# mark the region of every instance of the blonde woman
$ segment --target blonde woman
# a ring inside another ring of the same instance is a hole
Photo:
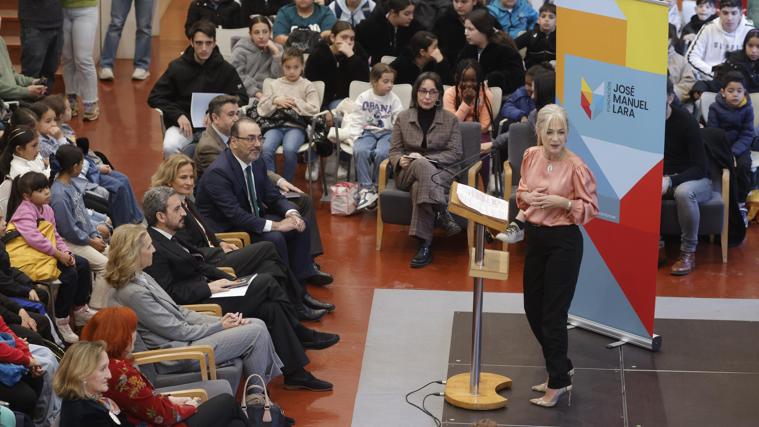
[[[74,344],[67,350],[56,373],[53,383],[53,389],[63,400],[59,427],[95,426],[132,426],[126,416],[112,400],[102,395],[108,390],[108,381],[111,377],[108,356],[106,352],[106,344],[102,341],[91,342],[83,341]]]
[[[196,344],[213,346],[217,363],[221,364],[238,358],[242,359],[246,375],[259,374],[268,382],[271,378],[281,375],[282,363],[276,353],[265,324],[261,320],[244,318],[238,313],[227,313],[221,318],[200,314],[177,305],[161,286],[142,270],[151,265],[155,250],[147,230],[142,225],[122,225],[115,230],[111,240],[109,259],[106,269],[106,280],[115,290],[113,298],[117,304],[132,308],[138,316],[138,333],[149,349],[187,346]]]
[[[524,211],[526,219],[526,251],[523,283],[525,312],[532,331],[542,348],[549,377],[547,382],[531,387],[535,391],[546,393],[543,397],[529,400],[537,406],[554,407],[562,395],[572,390],[571,377],[574,371],[571,360],[567,357],[568,338],[566,326],[569,308],[574,294],[583,253],[583,238],[578,226],[586,223],[599,213],[595,180],[589,169],[579,157],[566,148],[568,125],[566,111],[558,105],[550,104],[538,111],[536,127],[538,145],[525,151],[516,198],[519,209]]]

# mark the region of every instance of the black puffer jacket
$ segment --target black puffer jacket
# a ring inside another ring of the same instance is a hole
[[[220,26],[223,28],[236,28],[247,27],[248,20],[243,20],[240,4],[234,0],[219,0],[216,2],[210,0],[194,0],[191,4],[188,10],[185,26],[185,33],[187,34],[191,26],[196,22],[202,19],[208,20],[214,23],[216,27]],[[214,3],[216,3],[216,7],[214,7]]]
[[[545,62],[551,61],[556,59],[556,30],[548,34],[541,31],[537,23],[532,30],[522,34],[515,39],[517,49],[527,48],[524,61],[526,70],[533,66]]]
[[[164,73],[155,84],[148,98],[149,107],[162,109],[164,116],[164,122],[167,127],[176,126],[178,119],[182,114],[190,118],[191,97],[193,93],[222,93],[239,96],[239,105],[247,105],[249,98],[237,72],[233,66],[225,61],[217,47],[202,65],[195,60],[193,47],[188,47],[180,57],[172,61]]]
[[[747,89],[750,93],[759,92],[759,61],[751,61],[747,56],[743,50],[729,52],[726,56],[726,61],[715,68],[715,80],[720,80],[721,76],[730,71],[738,71],[742,74],[747,85]]]
[[[356,29],[356,40],[365,50],[369,56],[371,65],[378,63],[383,56],[393,56],[398,57],[403,49],[407,47],[412,36],[418,31],[423,29],[416,21],[412,21],[408,27],[393,27],[387,19],[384,12],[381,7],[376,7],[372,14],[360,23],[358,25]]]
[[[309,56],[306,64],[304,76],[311,81],[324,81],[325,87],[322,109],[326,108],[329,103],[337,99],[348,98],[350,83],[355,80],[369,82],[369,68],[367,62],[367,55],[358,44],[354,45],[354,54],[350,59],[341,54],[334,55],[328,43],[321,41]]]

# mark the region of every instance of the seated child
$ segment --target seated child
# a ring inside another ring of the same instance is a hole
[[[526,69],[541,63],[556,60],[556,5],[547,2],[540,7],[538,21],[532,29],[520,35],[514,40],[519,50],[526,48],[526,54],[524,60]]]
[[[49,204],[50,194],[48,178],[43,174],[36,172],[29,172],[14,179],[6,216],[8,220],[6,246],[11,264],[36,281],[59,280],[61,284],[55,303],[56,326],[65,342],[70,343],[78,341],[78,337],[71,328],[69,314],[73,313],[75,323],[80,326],[84,325],[94,313],[87,305],[92,285],[89,264],[86,259],[73,255],[68,247],[56,230],[55,214]],[[12,237],[13,231],[17,232],[16,237]]]
[[[395,72],[390,66],[379,62],[373,66],[370,72],[371,88],[358,95],[355,101],[357,109],[345,118],[349,126],[348,133],[356,136],[353,146],[358,182],[360,186],[359,195],[358,209],[365,209],[375,205],[378,198],[376,187],[378,176],[378,167],[381,162],[388,158],[392,129],[395,118],[402,109],[402,105],[399,98],[392,90],[394,84]]]
[[[753,115],[753,108],[747,93],[742,73],[736,72],[729,72],[722,77],[722,88],[714,103],[710,105],[707,123],[707,127],[723,128],[736,161],[736,173],[738,200],[745,219],[745,203],[747,195],[751,188],[751,147],[754,135]]]

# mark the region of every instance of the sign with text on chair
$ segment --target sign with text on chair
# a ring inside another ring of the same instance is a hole
[[[653,0],[559,0],[557,6],[562,28],[557,41],[557,99],[567,110],[569,123],[567,147],[584,160],[596,178],[600,214],[583,227],[584,251],[577,287],[570,311],[570,323],[627,342],[651,349],[658,349],[662,340],[654,332],[654,318],[663,161],[668,40],[667,27],[668,2]]]

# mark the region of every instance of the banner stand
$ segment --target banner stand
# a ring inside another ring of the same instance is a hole
[[[609,344],[606,347],[610,349],[615,348],[621,345],[629,343],[645,349],[657,352],[661,349],[662,341],[662,337],[656,333],[651,338],[643,336],[635,335],[625,331],[600,323],[570,314],[568,322],[568,327],[577,327],[612,338],[620,340]]]

